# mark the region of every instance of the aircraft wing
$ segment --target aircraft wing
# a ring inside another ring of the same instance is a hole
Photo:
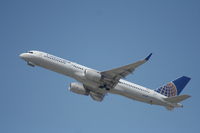
[[[115,86],[121,78],[124,78],[131,73],[133,73],[133,72],[135,69],[149,60],[152,54],[152,53],[150,54],[144,59],[131,64],[127,65],[117,68],[106,71],[101,72],[103,85],[103,86],[107,85],[105,86],[110,89],[114,87],[115,87]]]

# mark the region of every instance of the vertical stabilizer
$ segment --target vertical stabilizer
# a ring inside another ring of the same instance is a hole
[[[168,97],[176,96],[179,95],[184,88],[190,80],[191,78],[184,76],[183,76],[179,78],[171,82],[170,82],[163,86],[155,90],[157,92]]]

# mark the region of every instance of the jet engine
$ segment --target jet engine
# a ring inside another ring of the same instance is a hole
[[[96,71],[89,69],[88,68],[85,72],[85,77],[90,80],[93,81],[99,82],[101,78],[101,74]]]
[[[78,94],[85,95],[89,95],[89,90],[85,89],[85,86],[84,88],[83,84],[75,82],[73,83],[71,83],[69,88],[68,89],[73,92]]]

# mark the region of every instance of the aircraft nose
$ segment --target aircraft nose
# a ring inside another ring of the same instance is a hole
[[[19,55],[19,57],[25,60],[26,58],[26,53],[23,53]]]

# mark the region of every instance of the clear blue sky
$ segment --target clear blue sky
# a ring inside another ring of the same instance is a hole
[[[200,110],[200,89],[199,85],[200,63],[200,2],[197,0],[139,0],[135,1],[131,0],[112,1],[108,0],[89,1],[63,0],[48,1],[36,0],[32,1],[26,0],[0,0],[0,45],[1,67],[0,71],[1,75],[0,94],[0,133],[7,133],[100,133],[104,132],[115,133],[120,133],[124,132],[131,133],[136,132],[145,133],[149,132],[160,133],[178,133],[199,132],[200,128],[200,120],[199,116]],[[149,105],[128,99],[120,96],[109,94],[101,103],[93,101],[90,97],[83,96],[72,93],[67,90],[70,83],[76,81],[70,78],[38,67],[32,68],[27,66],[25,62],[18,57],[19,54],[30,50],[41,50],[87,66],[100,70],[106,70],[131,63],[145,57],[151,52],[154,52],[151,60],[135,71],[133,75],[128,76],[126,80],[154,89],[180,76],[185,75],[191,77],[192,79],[181,94],[191,94],[191,98],[183,102],[184,108],[176,109],[171,112],[162,107]]]

